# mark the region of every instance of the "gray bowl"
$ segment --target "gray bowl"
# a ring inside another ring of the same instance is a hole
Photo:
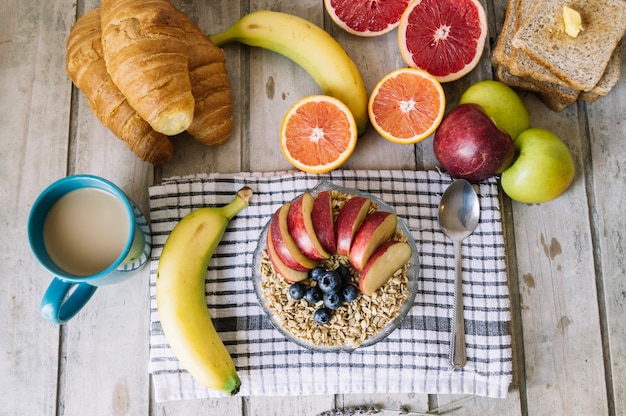
[[[402,306],[397,317],[392,321],[379,333],[364,340],[359,347],[347,346],[320,346],[312,344],[294,336],[283,328],[276,319],[273,313],[266,305],[261,283],[260,265],[262,254],[266,247],[266,241],[270,220],[264,227],[260,235],[253,259],[253,279],[254,289],[260,304],[272,325],[283,335],[288,339],[301,346],[319,352],[349,352],[373,345],[382,340],[398,328],[412,307],[418,288],[419,262],[419,255],[415,241],[406,223],[402,218],[398,217],[398,227],[405,236],[412,249],[412,253],[407,274],[409,294]],[[320,191],[333,190],[345,194],[370,198],[378,206],[378,210],[391,212],[395,214],[395,210],[389,205],[374,195],[354,189],[335,185],[327,181],[323,181],[308,191],[315,197]]]

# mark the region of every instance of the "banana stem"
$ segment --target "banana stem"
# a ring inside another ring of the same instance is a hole
[[[224,206],[220,208],[224,216],[230,220],[236,215],[243,209],[249,205],[249,201],[253,193],[252,189],[246,186],[238,190],[235,198],[231,202]]]
[[[208,36],[212,43],[217,46],[220,47],[226,44],[231,42],[238,41],[236,36],[235,33],[234,26],[220,33],[212,34]]]

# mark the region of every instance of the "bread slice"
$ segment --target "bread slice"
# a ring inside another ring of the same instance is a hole
[[[514,47],[512,53],[512,62],[510,69],[512,74],[522,77],[531,77],[536,80],[542,82],[546,82],[559,85],[576,90],[550,72],[550,70],[532,58],[523,50]],[[517,17],[516,21],[517,25],[515,30],[516,34],[520,27],[532,14],[541,2],[540,0],[517,0],[519,4]]]
[[[503,26],[492,56],[492,62],[496,68],[495,75],[496,79],[510,86],[535,92],[549,108],[555,111],[560,111],[577,100],[580,91],[553,81],[559,80],[552,75],[538,79],[535,73],[514,73],[513,69],[524,53],[512,47],[511,42],[517,30],[520,17],[524,16],[524,9],[529,7],[537,0],[510,0],[505,10],[505,17]],[[538,65],[537,70],[548,72],[545,68]],[[550,78],[551,82],[545,80]]]
[[[512,52],[512,47],[511,42],[517,28],[517,19],[519,12],[520,0],[510,0],[505,7],[504,20],[497,42],[492,53],[492,62],[494,66],[499,67],[503,66],[509,68],[512,64],[511,56]]]
[[[510,54],[512,63],[509,66],[511,74],[524,78],[531,77],[538,81],[554,84],[561,86],[559,90],[568,95],[578,95],[578,90],[573,88],[553,74],[548,69],[531,58],[522,50],[513,48]],[[604,72],[602,77],[596,86],[584,96],[586,100],[596,100],[599,96],[606,95],[611,88],[616,84],[620,77],[621,57],[621,50],[618,46],[614,51]],[[517,8],[518,12],[518,22],[522,22],[526,20],[539,0],[517,0],[512,3],[519,3]]]
[[[602,77],[614,51],[626,28],[626,2],[622,0],[539,0],[526,20],[522,22],[512,41],[513,47],[521,49],[531,58],[546,68],[559,79],[573,88],[584,91],[588,91],[595,87]],[[584,29],[576,38],[566,35],[563,27],[562,9],[565,4],[581,13]]]
[[[622,51],[622,47],[621,42],[619,42],[613,53],[602,77],[598,83],[590,92],[600,95],[606,95],[617,83],[621,75]]]

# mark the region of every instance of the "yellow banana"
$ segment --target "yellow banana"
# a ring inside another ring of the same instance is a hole
[[[335,97],[347,105],[355,118],[359,135],[364,132],[369,120],[367,110],[368,97],[362,77],[354,62],[339,43],[323,29],[307,20],[287,13],[264,10],[250,13],[244,16],[223,32],[208,36],[218,47],[230,42],[236,42],[273,51],[293,60],[309,73],[325,94]]]
[[[216,331],[207,308],[205,293],[205,277],[207,267],[215,250],[222,238],[230,219],[247,206],[252,190],[247,186],[238,191],[233,201],[222,207],[207,207],[194,210],[179,221],[166,240],[159,260],[156,281],[156,297],[158,314],[166,338],[179,361],[195,379],[207,387],[233,395],[238,392],[241,383],[231,356]]]

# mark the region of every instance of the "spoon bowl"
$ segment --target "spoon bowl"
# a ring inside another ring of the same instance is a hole
[[[461,249],[462,241],[474,231],[478,225],[480,216],[480,206],[478,196],[470,183],[462,178],[453,182],[445,191],[440,202],[438,213],[439,224],[445,234],[453,241],[455,254],[455,267],[454,316],[451,329],[450,352],[450,363],[455,368],[462,368],[466,363],[466,352],[463,307],[462,256]]]

